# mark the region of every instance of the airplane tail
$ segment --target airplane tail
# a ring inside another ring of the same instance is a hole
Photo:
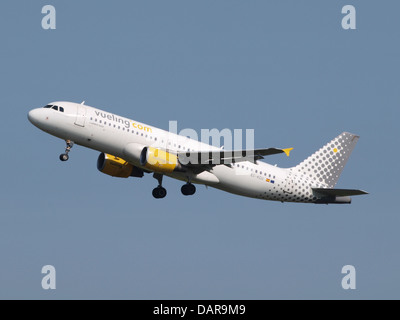
[[[324,185],[329,188],[334,188],[345,165],[360,136],[346,132],[342,133],[306,159],[298,165],[291,169],[297,174],[304,176],[309,179]]]

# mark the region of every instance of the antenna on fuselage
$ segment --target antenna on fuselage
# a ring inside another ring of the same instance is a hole
[[[85,101],[83,101],[82,100],[81,105],[84,105]]]

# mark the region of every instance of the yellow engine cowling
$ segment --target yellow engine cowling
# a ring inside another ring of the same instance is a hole
[[[108,175],[115,177],[127,178],[132,175],[135,167],[126,161],[122,159],[109,154],[101,153],[98,158],[97,165],[98,170]]]
[[[177,155],[168,152],[163,150],[151,147],[145,147],[142,151],[140,157],[140,161],[141,165],[153,171],[164,173],[170,173],[174,171],[182,171],[182,167],[178,160]]]

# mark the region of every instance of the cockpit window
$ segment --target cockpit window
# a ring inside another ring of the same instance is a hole
[[[60,106],[54,105],[47,105],[42,108],[50,108],[57,111],[64,112],[64,108]]]

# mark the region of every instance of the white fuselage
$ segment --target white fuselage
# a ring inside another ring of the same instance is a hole
[[[52,103],[63,107],[64,113],[47,108],[40,108],[32,110],[29,114],[29,118],[32,123],[44,131],[61,139],[73,141],[77,144],[125,159],[124,149],[128,145],[133,143],[143,146],[150,146],[170,151],[172,153],[191,151],[219,150],[221,149],[149,125],[88,106],[69,102],[56,102]],[[308,181],[306,178],[298,177],[289,169],[280,168],[260,161],[253,162],[243,161],[227,165],[223,164],[211,166],[206,172],[197,173],[190,170],[183,172],[172,172],[164,175],[184,181],[208,185],[228,192],[248,197],[286,202],[315,202],[311,186],[325,187],[322,183]],[[134,166],[146,170],[139,162],[130,161]]]

